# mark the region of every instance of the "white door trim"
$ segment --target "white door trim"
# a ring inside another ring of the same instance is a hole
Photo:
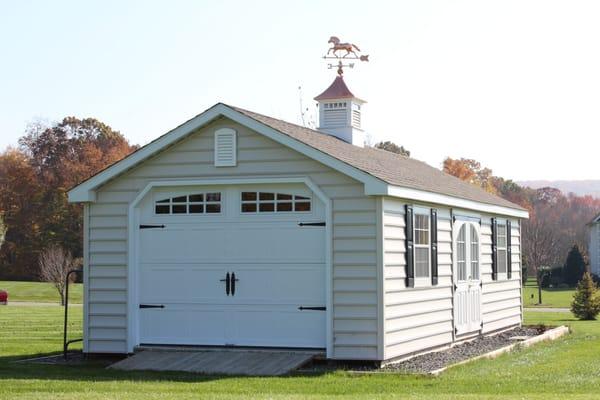
[[[290,176],[286,177],[261,177],[206,179],[178,180],[165,180],[149,182],[139,193],[129,205],[128,216],[128,258],[127,273],[128,285],[127,308],[127,352],[131,353],[139,342],[139,310],[137,306],[138,292],[138,252],[137,227],[139,223],[139,210],[138,205],[153,188],[160,187],[195,186],[254,184],[301,183],[306,185],[325,205],[326,239],[325,253],[326,305],[326,354],[328,359],[333,356],[333,339],[332,260],[332,207],[331,200],[325,194],[309,177],[301,176]]]

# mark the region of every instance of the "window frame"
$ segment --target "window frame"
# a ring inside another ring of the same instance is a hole
[[[312,214],[314,209],[313,196],[309,194],[277,191],[268,189],[264,190],[245,190],[243,189],[238,192],[238,213],[243,216],[261,216],[268,215],[272,216],[301,215],[308,215]],[[295,208],[296,203],[309,203],[309,210],[303,211],[296,211]],[[277,204],[284,204],[288,203],[291,204],[292,209],[288,211],[277,211]],[[260,204],[273,204],[274,206],[273,211],[260,211]],[[244,211],[242,207],[246,204],[255,204],[256,208],[255,211]],[[256,197],[255,200],[243,200],[244,193],[255,193]],[[273,199],[260,200],[260,194],[273,194]],[[291,199],[277,199],[278,195],[282,195],[291,196]],[[296,197],[302,197],[306,199],[296,199]]]
[[[431,276],[432,274],[431,245],[431,209],[415,206],[413,206],[413,249],[414,277],[415,287],[425,287],[432,286]],[[428,276],[417,276],[417,249],[426,249],[427,259],[428,263],[427,268]],[[422,232],[424,229],[417,229],[417,216],[424,216],[427,221],[427,244],[417,244],[418,232]]]
[[[164,195],[156,194],[153,199],[152,216],[157,217],[185,216],[192,217],[207,217],[224,215],[225,199],[224,191],[220,190],[206,190],[204,191],[194,191],[183,193],[165,193]],[[199,213],[193,213],[189,212],[190,205],[203,205],[203,212]],[[182,213],[177,213],[173,212],[173,205],[184,205],[186,208],[186,212]],[[219,204],[219,212],[206,212],[207,205],[214,205]],[[157,206],[161,205],[169,206],[169,213],[157,213]],[[215,194],[215,193],[219,194],[219,201],[207,201],[207,194]],[[190,196],[195,196],[197,195],[202,195],[202,201],[190,201]],[[185,196],[186,200],[185,202],[173,202],[173,199]],[[164,202],[164,200],[169,200],[168,202]]]
[[[508,266],[508,253],[507,240],[508,232],[507,221],[498,219],[496,221],[496,227],[497,231],[496,238],[496,246],[497,268],[497,280],[507,280],[508,272],[507,274]],[[504,271],[501,271],[500,267],[501,265],[501,259],[500,255],[502,250],[504,253]],[[500,247],[500,238],[502,229],[504,232],[504,245]]]

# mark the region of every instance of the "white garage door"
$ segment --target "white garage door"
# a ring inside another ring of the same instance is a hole
[[[139,266],[139,320],[140,342],[148,344],[233,345],[241,346],[325,347],[325,245],[324,206],[304,185],[271,185],[273,186],[193,187],[151,193],[141,204],[138,250]]]

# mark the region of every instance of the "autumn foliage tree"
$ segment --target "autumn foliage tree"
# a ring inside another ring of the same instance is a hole
[[[523,261],[535,275],[538,279],[539,286],[540,268],[545,266],[549,267],[561,265],[565,256],[575,243],[584,255],[587,253],[586,225],[600,209],[600,199],[589,196],[578,196],[574,194],[565,195],[560,190],[549,187],[534,189],[521,186],[514,182],[500,177],[494,176],[491,169],[482,167],[480,163],[471,159],[457,159],[447,158],[444,162],[444,171],[461,179],[471,183],[529,210],[530,218],[522,222],[522,243]],[[538,295],[541,304],[541,289]]]
[[[93,118],[82,119],[68,117],[55,125],[47,126],[39,124],[31,125],[20,140],[18,149],[8,148],[0,157],[0,212],[6,228],[6,237],[0,249],[0,276],[30,279],[38,274],[38,256],[41,250],[52,244],[60,244],[76,258],[82,255],[82,210],[80,205],[67,203],[67,193],[69,189],[109,165],[122,158],[135,149],[122,135],[105,124]]]

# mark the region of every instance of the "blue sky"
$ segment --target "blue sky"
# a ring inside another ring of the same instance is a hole
[[[359,45],[372,61],[346,73],[346,81],[355,94],[369,101],[364,110],[365,126],[373,141],[392,140],[410,149],[415,157],[439,167],[445,156],[476,158],[507,179],[600,179],[597,156],[600,133],[600,3],[580,1],[414,1],[406,2],[350,1],[168,1],[2,1],[0,11],[0,148],[16,144],[27,124],[34,120],[57,121],[68,115],[97,118],[123,133],[134,143],[143,144],[220,101],[296,122],[300,122],[299,85],[305,106],[314,111],[312,98],[328,86],[335,74],[320,57],[327,51],[327,39],[333,34]]]

